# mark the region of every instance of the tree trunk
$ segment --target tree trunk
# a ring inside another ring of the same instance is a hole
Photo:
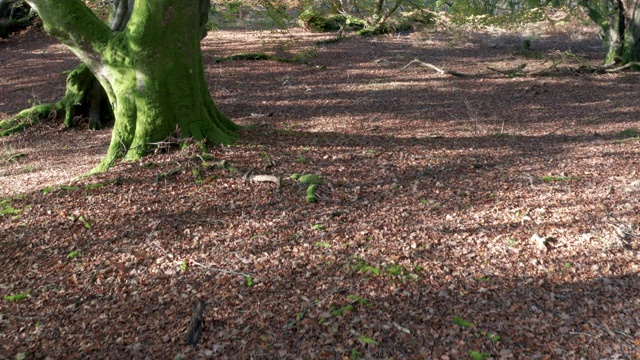
[[[201,31],[201,9],[205,0],[136,0],[129,21],[121,32],[113,32],[88,9],[81,0],[26,0],[40,14],[47,32],[56,37],[81,59],[96,77],[104,88],[115,117],[111,143],[106,156],[94,171],[103,171],[109,168],[115,159],[122,157],[133,160],[140,158],[148,151],[152,143],[160,142],[179,129],[182,136],[211,142],[228,144],[233,140],[238,127],[219,112],[210,95],[204,74],[200,47]]]
[[[607,53],[605,59],[605,64],[626,64],[640,61],[640,0],[608,0],[603,6],[587,0],[584,0],[579,3],[588,10],[588,14],[591,19],[601,27],[601,33],[606,43],[607,49]]]

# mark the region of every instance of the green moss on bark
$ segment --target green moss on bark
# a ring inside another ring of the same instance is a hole
[[[219,111],[211,98],[205,78],[200,47],[201,31],[201,7],[207,3],[200,0],[137,0],[128,23],[122,32],[111,33],[105,24],[97,25],[95,17],[80,0],[66,0],[54,3],[48,0],[27,0],[30,4],[39,10],[47,31],[57,37],[77,55],[96,76],[105,91],[114,114],[115,119],[111,142],[106,156],[93,172],[106,171],[119,158],[135,160],[145,155],[153,143],[164,140],[178,128],[182,136],[217,144],[230,144],[235,138],[235,133],[239,128]]]

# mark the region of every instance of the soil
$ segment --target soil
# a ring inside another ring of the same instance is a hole
[[[337,43],[318,45],[332,35],[291,32],[213,31],[203,42],[203,54],[212,95],[222,111],[244,127],[235,146],[209,148],[216,166],[206,166],[197,147],[161,149],[138,162],[121,162],[104,174],[82,177],[106,153],[110,130],[87,131],[85,119],[69,130],[55,120],[45,121],[19,134],[0,139],[0,262],[5,267],[0,276],[0,358],[243,358],[514,359],[640,359],[640,206],[639,73],[579,74],[567,71],[581,65],[600,66],[605,53],[595,28],[529,28],[511,32],[428,31],[368,38],[350,38]],[[65,72],[78,63],[65,48],[36,30],[0,42],[0,118],[6,118],[35,103],[56,101],[64,94]],[[268,61],[233,61],[216,63],[214,59],[241,52],[265,52],[279,56],[305,55],[309,65]],[[195,346],[186,344],[194,304],[204,303],[202,335]],[[323,180],[316,190],[317,203],[305,202],[306,185],[289,177],[293,174],[318,174]],[[506,76],[487,68],[507,70],[525,63],[527,72],[547,69],[556,62],[555,76]],[[475,76],[457,77],[414,66],[400,70],[413,59]],[[281,177],[281,185],[248,180],[255,174]],[[524,39],[531,39],[531,50],[523,51]]]

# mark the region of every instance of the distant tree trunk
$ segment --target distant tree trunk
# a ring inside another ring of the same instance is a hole
[[[230,143],[235,136],[234,132],[238,127],[219,112],[210,95],[204,74],[200,45],[206,20],[202,16],[208,16],[209,0],[137,0],[129,13],[129,21],[122,31],[114,32],[93,14],[81,0],[26,0],[32,7],[37,10],[48,33],[56,37],[81,59],[99,81],[107,96],[115,119],[111,142],[106,157],[93,171],[105,171],[116,158],[138,159],[146,153],[152,144],[161,141],[179,129],[182,136],[217,143]],[[134,1],[127,0],[127,7]]]
[[[27,3],[22,0],[0,0],[0,38],[6,38],[12,33],[17,32],[30,26],[35,18],[35,13]]]
[[[601,27],[601,34],[606,43],[607,49],[607,53],[605,59],[605,64],[626,64],[640,61],[640,0],[609,0],[599,3],[593,0],[583,0],[580,4],[587,9],[589,17],[597,24]]]

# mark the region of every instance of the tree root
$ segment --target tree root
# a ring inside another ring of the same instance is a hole
[[[525,73],[524,68],[528,65],[524,63],[513,68],[505,69],[499,69],[491,67],[486,68],[493,72],[510,77],[535,77],[546,76],[569,75],[592,74],[617,73],[627,69],[640,68],[640,62],[633,62],[622,65],[616,64],[611,64],[603,66],[593,66],[575,56],[574,54],[565,52],[561,54],[560,58],[553,61],[551,65],[544,69]],[[424,62],[418,59],[414,59],[397,71],[402,71],[413,65],[430,68],[440,74],[467,78],[484,76],[487,73],[474,73],[476,74],[461,73],[456,71],[443,69],[429,63]],[[566,64],[566,60],[570,57],[576,59],[581,63],[578,67],[572,67]]]
[[[403,71],[404,70],[412,65],[417,64],[420,66],[427,67],[433,70],[434,70],[440,74],[445,74],[454,76],[459,77],[467,77],[478,76],[475,74],[467,74],[454,71],[450,70],[445,70],[435,66],[435,65],[428,63],[426,63],[417,59],[414,59],[406,65],[399,70],[399,71]]]

